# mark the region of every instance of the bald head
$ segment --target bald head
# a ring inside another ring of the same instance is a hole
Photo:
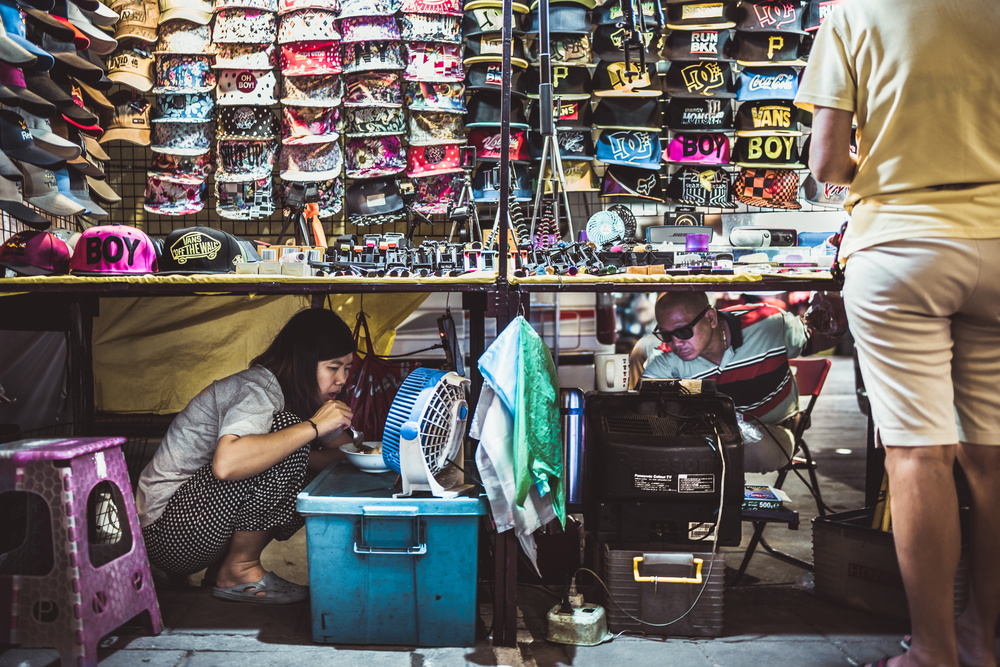
[[[676,311],[680,311],[691,317],[697,315],[709,305],[707,294],[703,292],[686,291],[666,292],[660,295],[655,305],[655,317],[659,323],[667,314]]]

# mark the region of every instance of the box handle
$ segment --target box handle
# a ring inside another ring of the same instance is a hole
[[[651,583],[655,585],[659,583],[685,583],[698,584],[702,583],[702,569],[703,559],[694,557],[689,554],[680,555],[670,554],[656,554],[658,555],[637,556],[633,558],[634,581],[642,583]],[[642,577],[639,572],[639,563],[644,561],[648,560],[650,564],[671,564],[691,566],[693,564],[696,568],[695,577],[660,577],[656,576]]]
[[[420,541],[416,545],[409,547],[376,547],[362,543],[365,534],[365,514],[362,514],[359,530],[360,539],[354,541],[353,550],[355,554],[376,555],[422,555],[427,553],[427,541]],[[412,515],[406,510],[412,510],[416,514],[417,508],[413,507],[403,507],[391,508],[397,511],[388,511],[383,508],[374,508],[366,507],[362,510],[366,512],[372,509],[378,510],[367,514],[378,516],[399,516],[409,518],[413,521],[415,532],[419,540],[421,535],[421,524],[419,516]]]

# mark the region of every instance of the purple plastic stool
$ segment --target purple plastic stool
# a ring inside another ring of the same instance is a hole
[[[0,642],[58,649],[63,667],[97,665],[97,647],[101,638],[145,611],[153,635],[163,630],[161,617],[121,445],[126,440],[120,437],[23,440],[0,445],[0,497],[28,508],[26,538],[19,547],[3,554],[0,570]],[[112,522],[99,526],[94,511],[103,510]],[[17,551],[23,555],[18,564]]]

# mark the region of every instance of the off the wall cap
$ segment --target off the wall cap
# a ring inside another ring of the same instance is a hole
[[[804,29],[808,32],[815,32],[838,4],[844,0],[810,0],[807,9],[804,21]]]
[[[145,274],[157,271],[157,260],[154,244],[146,234],[137,228],[121,225],[98,225],[84,230],[77,241],[69,267],[71,273],[82,275],[112,275]]]
[[[731,176],[722,168],[686,166],[673,173],[667,188],[667,197],[674,203],[689,206],[732,209],[737,207],[733,201]]]
[[[116,40],[121,41],[128,38],[137,39],[148,43],[157,41],[157,30],[159,14],[159,7],[156,0],[117,0],[111,4],[111,9],[119,14],[120,18],[114,27],[114,36]]]
[[[671,98],[690,97],[731,98],[735,96],[733,78],[730,62],[702,61],[697,62],[677,62],[670,65],[666,75],[666,92]]]
[[[769,64],[776,64],[802,66],[806,64],[803,51],[802,35],[795,33],[777,33],[743,32],[738,31],[731,45],[730,52],[733,58],[743,66],[765,66]]]
[[[42,275],[60,275],[68,273],[71,253],[66,243],[55,235],[44,231],[26,230],[13,235],[0,246],[0,267],[5,267],[18,274],[27,276]],[[0,184],[0,188],[7,188],[8,186]],[[0,201],[0,207],[7,202]]]
[[[205,205],[205,192],[206,182],[204,176],[174,174],[158,172],[148,172],[147,178],[144,207],[146,211],[154,214],[175,216],[193,214],[203,210]]]
[[[269,174],[264,177],[253,179],[226,182],[216,181],[216,212],[221,218],[241,220],[253,220],[269,217],[276,209],[272,176]],[[246,262],[261,261],[254,248],[253,254],[248,253],[250,249],[243,239],[238,239],[244,252],[242,260]]]
[[[371,138],[352,138],[347,140],[345,150],[346,175],[350,178],[360,179],[373,178],[396,175],[404,171],[407,166],[407,154],[399,137],[394,136]]]
[[[593,113],[593,127],[599,129],[611,129],[634,130],[657,132],[661,129],[663,120],[658,100],[651,98],[615,97],[605,97],[600,100]]]
[[[736,28],[742,32],[756,31],[767,32],[803,33],[803,22],[804,10],[800,0],[756,0],[751,3],[741,3],[742,15]]]
[[[757,101],[741,104],[736,114],[736,132],[738,136],[771,135],[786,135],[799,136],[803,133],[798,129],[799,109],[789,100],[776,100],[774,101]]]
[[[662,93],[659,77],[653,63],[647,63],[644,71],[638,62],[609,62],[601,61],[596,67],[593,77],[593,94],[599,97],[622,96],[659,97]]]
[[[775,66],[771,67],[745,68],[740,74],[737,92],[737,100],[741,102],[759,100],[793,100],[798,90],[799,76],[796,70],[790,66]]]
[[[589,68],[581,66],[554,65],[551,69],[552,77],[552,95],[554,99],[567,100],[589,100],[592,94],[593,86]],[[527,96],[534,99],[538,99],[540,83],[538,70],[533,68],[526,72],[526,80]]]
[[[801,206],[796,197],[799,186],[799,180],[796,172],[788,169],[744,168],[739,171],[735,179],[734,184],[738,201],[751,206],[795,210],[799,210]]]
[[[614,197],[637,198],[662,202],[664,201],[658,172],[632,167],[617,165],[609,165],[605,172],[601,188],[601,197]]]
[[[664,39],[661,51],[662,56],[672,61],[725,60],[731,59],[728,53],[730,41],[730,30],[693,30],[691,31],[673,31]]]
[[[123,141],[142,146],[149,146],[151,141],[150,106],[148,100],[138,97],[127,91],[122,91],[112,96],[112,101],[115,105],[116,109],[106,131],[99,141],[103,144],[115,141]]]
[[[597,159],[608,164],[624,165],[646,169],[659,169],[661,148],[658,133],[630,130],[603,130],[598,140],[596,155]]]
[[[696,130],[701,131],[727,131],[733,129],[732,99],[710,98],[677,98],[670,101],[667,107],[667,125],[671,130],[680,131]]]
[[[487,126],[501,126],[501,96],[485,91],[476,91],[470,97],[468,103],[468,112],[466,120],[466,127]],[[524,110],[523,105],[513,99],[510,110],[510,127],[527,129],[528,125]]]
[[[722,133],[675,133],[669,142],[664,156],[667,161],[677,163],[687,163],[713,165],[727,164],[731,161],[729,137]]]
[[[722,0],[714,0],[709,2],[700,1],[675,4],[667,4],[667,27],[673,30],[724,29],[736,26],[739,13],[736,3]]]
[[[281,103],[287,106],[339,106],[343,99],[343,79],[339,76],[319,75],[317,76],[284,76],[282,80],[282,94]]]
[[[25,205],[22,194],[14,180],[6,178],[0,178],[0,210],[31,228],[35,230],[45,230],[51,226],[51,221],[38,213],[35,209]],[[23,175],[18,171],[19,175],[23,181]]]
[[[398,72],[390,71],[388,72],[365,72],[358,74],[349,74],[345,76],[345,84],[344,107],[383,107],[394,108],[402,106],[402,86]]]
[[[406,87],[405,103],[408,109],[423,111],[439,111],[453,113],[466,113],[466,108],[464,95],[465,87],[461,82],[407,82]]]
[[[107,77],[114,82],[129,86],[141,92],[149,92],[153,86],[154,70],[154,57],[148,52],[133,48],[128,48],[118,51],[111,55],[108,60],[109,71]]]
[[[199,225],[171,230],[166,237],[159,265],[160,272],[188,274],[203,273],[229,273],[235,271],[235,262],[243,259],[243,252],[239,242],[235,236],[221,230]]]
[[[789,135],[758,135],[756,136],[743,136],[737,137],[733,154],[733,162],[738,165],[749,167],[769,167],[793,169],[798,168],[805,168],[799,157],[798,143],[795,136]]]

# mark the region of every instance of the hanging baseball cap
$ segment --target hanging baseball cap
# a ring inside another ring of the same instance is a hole
[[[576,4],[553,4],[549,7],[548,22],[548,27],[550,34],[589,34],[593,28],[587,8]],[[539,12],[537,8],[529,12],[526,33],[536,35],[539,31]]]
[[[601,197],[616,197],[637,198],[661,202],[664,201],[658,172],[640,168],[617,165],[609,165],[605,172],[601,188]]]
[[[145,194],[144,210],[153,214],[175,216],[194,214],[204,209],[206,180],[204,176],[158,172],[148,172]]]
[[[22,194],[15,182],[5,177],[0,179],[0,210],[31,228],[37,230],[44,230],[50,227],[52,221],[38,213],[35,209],[25,205]],[[19,175],[23,176],[19,171]]]
[[[708,207],[730,209],[736,208],[732,194],[732,182],[729,174],[724,170],[720,168],[685,166],[671,176],[667,189],[667,196],[671,202],[687,206]]]
[[[576,100],[556,99],[553,103],[552,117],[556,127],[562,130],[591,130],[594,126],[594,117],[589,100]],[[530,106],[529,121],[532,129],[541,131],[541,113],[542,109],[540,100],[532,102]]]
[[[165,239],[163,250],[158,263],[160,273],[192,274],[201,273],[230,273],[235,271],[235,262],[243,259],[242,247],[235,236],[219,229],[200,225],[170,230]]]
[[[271,140],[251,139],[236,139],[232,140],[219,140],[217,144],[217,167],[215,177],[217,182],[232,182],[269,177],[273,170],[277,143]]]
[[[314,76],[338,74],[343,71],[339,41],[327,42],[295,42],[281,45],[280,62],[281,73],[285,77]]]
[[[216,57],[212,67],[216,69],[249,69],[256,70],[271,69],[275,67],[278,61],[276,48],[274,44],[226,44],[215,45]]]
[[[36,145],[32,135],[23,118],[15,112],[7,110],[0,110],[0,148],[7,157],[44,168],[58,168],[64,165],[65,160],[51,153]]]
[[[664,152],[664,159],[670,162],[713,165],[728,164],[730,160],[730,143],[727,135],[720,133],[675,133],[669,142]]]
[[[473,199],[477,202],[499,202],[500,190],[500,162],[481,162],[476,165],[472,180]],[[531,188],[531,183],[527,166],[519,164],[511,164],[512,174],[510,181],[510,188],[517,201],[530,201],[534,194]],[[574,165],[588,163],[573,163],[573,165],[565,165],[563,169],[570,168]]]
[[[660,54],[671,61],[726,60],[732,60],[729,56],[730,30],[693,30],[691,31],[672,31],[664,40]]]
[[[661,148],[658,133],[630,130],[603,130],[598,140],[596,154],[597,159],[608,164],[624,165],[646,169],[659,169]]]
[[[386,107],[393,108],[402,106],[402,87],[398,72],[369,72],[345,75],[345,84],[344,107]]]
[[[408,81],[449,82],[460,82],[464,80],[465,76],[460,55],[461,47],[457,44],[452,44],[433,42],[413,42],[406,45],[406,63],[403,78]]]
[[[556,65],[551,67],[552,77],[552,95],[554,99],[573,100],[589,100],[592,94],[593,84],[591,80],[590,71],[587,67],[572,67],[564,65]],[[533,99],[539,97],[540,78],[538,70],[530,69],[526,74],[526,84],[527,96]]]
[[[489,127],[476,127],[469,132],[467,144],[475,149],[477,161],[498,161],[502,158],[503,146],[501,139],[501,128]],[[509,159],[513,161],[528,161],[529,157],[527,131],[511,129],[509,133],[509,146],[508,151]]]
[[[280,150],[279,167],[280,175],[283,180],[302,182],[308,182],[324,180],[338,177],[341,173],[344,163],[344,157],[338,142],[332,141],[325,143],[294,145],[283,145]]]
[[[356,179],[373,178],[395,175],[404,171],[407,165],[405,149],[398,136],[387,136],[372,138],[354,138],[348,139],[345,145],[345,161],[347,177]]]
[[[393,178],[382,178],[370,180],[357,181],[347,188],[345,204],[349,222],[353,224],[371,225],[376,224],[392,224],[405,217],[404,202],[400,193],[397,180]]]
[[[485,91],[476,91],[469,97],[466,127],[489,126],[501,126],[501,96]],[[512,99],[510,111],[510,127],[527,129],[528,125],[523,106],[519,101]]]
[[[86,176],[77,170],[64,168],[56,172],[57,184],[61,192],[75,202],[85,207],[86,211],[82,214],[95,220],[102,220],[107,219],[108,213],[91,199],[87,185]]]
[[[592,135],[592,130],[566,130],[558,129],[555,136],[561,160],[565,162],[578,161],[590,161],[594,159],[594,145]],[[542,135],[536,132],[532,132],[530,138],[529,154],[532,160],[542,160],[543,142]]]
[[[730,49],[731,56],[744,66],[764,66],[770,64],[776,64],[801,66],[806,64],[806,55],[802,42],[802,36],[794,33],[779,33],[737,32]]]
[[[654,63],[647,63],[644,71],[638,62],[607,62],[602,60],[596,67],[593,77],[593,94],[599,97],[622,96],[657,97],[663,93]]]
[[[731,28],[736,26],[739,13],[735,2],[713,0],[709,2],[702,1],[678,3],[668,3],[666,8],[667,14],[666,26],[672,30],[688,30],[721,29]]]
[[[738,201],[751,206],[795,210],[799,210],[801,206],[796,197],[799,186],[799,181],[797,172],[787,169],[751,168],[742,168],[735,178],[734,185]]]
[[[58,106],[43,91],[39,91],[34,84],[34,80],[43,80],[51,85],[51,81],[47,75],[35,75],[26,79],[23,72],[19,69],[4,63],[0,63],[0,88],[3,92],[6,104],[19,107],[29,113],[44,117],[50,117],[56,113]],[[60,91],[60,103],[68,100],[70,105],[75,106],[71,98]],[[92,116],[95,121],[97,116]]]
[[[757,101],[741,104],[736,114],[736,136],[773,135],[786,135],[799,136],[803,133],[798,129],[799,110],[790,100],[777,100],[773,101]]]
[[[677,62],[670,65],[665,78],[665,85],[666,93],[672,98],[708,97],[713,98],[731,98],[735,95],[732,71],[730,62],[704,61],[695,62]]]
[[[117,141],[125,141],[141,146],[149,146],[151,141],[150,104],[145,98],[139,97],[128,91],[120,91],[112,96],[112,101],[115,106],[115,111],[106,131],[99,140],[101,144]]]
[[[465,93],[465,86],[459,82],[407,82],[405,100],[406,107],[411,110],[424,111],[439,111],[451,113],[466,113]]]
[[[274,197],[272,176],[268,175],[260,178],[236,181],[216,181],[215,185],[216,199],[216,212],[221,218],[240,220],[254,220],[266,218],[272,215],[276,209]],[[259,261],[259,254],[255,259],[244,254],[242,261]],[[245,252],[244,244],[240,243]]]
[[[107,204],[119,204],[122,200],[121,196],[108,184],[106,180],[100,180],[87,176],[87,183],[92,196]]]
[[[117,51],[108,58],[109,71],[107,77],[114,82],[129,86],[141,92],[149,92],[153,86],[154,68],[154,58],[150,53],[134,48],[128,48]]]
[[[799,33],[803,32],[803,20],[804,12],[802,3],[798,1],[792,2],[788,0],[757,0],[752,3],[742,5],[742,15],[737,26],[738,32],[766,32]]]
[[[0,149],[0,177],[9,180],[19,182],[23,180],[23,175],[12,160]]]
[[[395,14],[401,10],[401,0],[341,0],[340,19],[364,16],[390,16]]]
[[[580,161],[578,162],[566,162],[563,166],[563,174],[566,192],[594,192],[600,190],[592,163]],[[551,194],[553,187],[550,164],[545,164],[543,172],[544,194]]]
[[[84,156],[97,161],[106,162],[110,160],[110,158],[95,138],[85,135],[79,135],[83,137]],[[69,136],[65,123],[61,117],[50,121],[55,131],[57,120],[62,129],[58,133],[62,136]]]
[[[297,10],[281,15],[277,40],[279,44],[302,41],[303,36],[309,36],[310,41],[338,41],[343,37],[337,28],[336,13],[328,9],[316,8],[297,9]]]
[[[642,47],[628,41],[628,32],[624,24],[611,24],[599,25],[593,35],[593,51],[601,60],[609,62],[623,62],[625,58],[625,49],[628,45],[628,60],[637,62],[644,53],[647,63],[655,62],[660,59],[657,47],[660,41],[657,33],[651,31],[634,33],[641,41]]]
[[[157,41],[157,30],[159,14],[159,8],[157,0],[114,0],[110,8],[120,16],[114,27],[114,37],[119,41],[131,38],[136,39],[149,43]]]
[[[206,25],[210,23],[213,16],[213,3],[209,0],[159,0],[159,13],[158,24],[162,25],[170,21],[180,20],[199,25]]]
[[[169,22],[158,29],[158,39],[154,55],[171,54],[209,54],[213,52],[211,29],[209,25],[198,24],[187,21],[178,20]]]
[[[216,135],[217,139],[271,139],[279,134],[278,122],[272,110],[265,107],[246,105],[248,106],[228,106],[221,109],[219,113],[219,122]]]
[[[799,157],[798,143],[795,136],[789,135],[757,135],[753,136],[737,136],[733,153],[733,162],[739,166],[750,167],[771,167],[788,169],[805,168]]]
[[[0,266],[24,276],[51,275],[61,275],[69,272],[70,251],[66,243],[55,235],[45,231],[26,230],[13,235],[0,246]],[[0,197],[3,190],[8,188],[8,184],[0,184]],[[7,203],[0,199],[0,207]]]
[[[819,207],[842,209],[849,193],[849,185],[837,185],[819,182],[810,172],[803,181],[799,196],[809,203]]]
[[[69,160],[77,158],[82,154],[82,148],[80,144],[63,137],[53,132],[52,127],[48,119],[25,113],[22,117],[36,145],[62,159]]]
[[[344,73],[354,73],[377,70],[390,71],[404,69],[405,65],[401,54],[399,42],[387,41],[380,41],[376,42],[348,43],[343,46]]]
[[[103,30],[94,25],[90,18],[77,3],[69,0],[57,0],[55,11],[61,16],[65,17],[75,30],[83,34],[89,41],[88,47],[91,52],[101,55],[107,55],[113,52],[117,46],[117,40]]]
[[[211,123],[199,123],[177,122],[170,121],[153,124],[151,150],[155,152],[179,155],[195,156],[208,152],[211,148],[213,135]]]
[[[469,37],[466,41],[462,62],[466,65],[483,62],[502,62],[503,52],[503,39],[501,34],[495,33],[485,33]],[[513,67],[528,68],[528,62],[525,57],[523,42],[519,36],[513,36],[512,41],[512,47],[511,63]]]
[[[276,78],[273,70],[220,70],[218,81],[218,104],[223,105],[250,105],[267,106],[277,103],[274,94],[276,83]]]
[[[336,140],[339,136],[342,123],[341,118],[340,107],[284,107],[282,111],[282,143],[287,145],[296,144],[324,143]],[[401,132],[404,124],[400,118],[399,124]]]
[[[53,170],[23,162],[21,162],[21,170],[24,175],[23,188],[24,202],[53,215],[60,216],[70,216],[84,213],[86,208],[59,191],[56,175]]]
[[[603,97],[593,111],[593,127],[597,129],[615,129],[659,132],[662,126],[662,114],[659,107],[659,103],[656,99],[639,97]]]
[[[733,129],[732,99],[707,98],[678,98],[672,99],[667,106],[667,124],[670,129],[676,131],[727,131]]]
[[[501,93],[502,80],[501,71],[502,63],[477,63],[468,67],[465,80],[466,88],[471,91],[478,90],[488,90]],[[525,71],[517,69],[511,69],[511,95],[523,98],[526,92],[526,84]]]
[[[745,68],[740,74],[736,97],[738,101],[771,100],[793,100],[798,90],[799,77],[797,72],[792,66],[773,66],[771,67]]]
[[[9,37],[3,24],[0,22],[0,61],[12,66],[19,67],[30,67],[36,63],[37,57],[28,50]]]
[[[409,42],[438,42],[460,44],[462,39],[460,18],[456,16],[444,15],[431,15],[412,13],[403,15],[400,19],[400,30],[402,39]]]
[[[152,241],[144,232],[136,228],[123,225],[98,225],[84,230],[77,241],[69,266],[71,273],[81,275],[136,275],[157,272],[156,250]]]
[[[465,144],[465,130],[462,115],[458,114],[439,112],[411,111],[409,119],[409,128],[408,143],[413,146],[449,144]]]
[[[460,152],[457,145],[432,145],[428,146],[410,146],[407,152],[407,160],[406,175],[412,177],[417,177],[460,172],[462,169],[460,165]]]
[[[803,20],[804,30],[807,32],[815,32],[838,4],[844,0],[809,0],[805,16]]]
[[[215,120],[215,100],[210,93],[174,93],[172,94],[163,94],[156,96],[156,101],[151,122],[205,123]]]
[[[277,34],[277,15],[273,12],[256,9],[234,8],[217,11],[212,32],[212,43],[220,43],[267,44],[275,41]]]
[[[503,26],[503,17],[502,6],[487,6],[471,9],[466,9],[463,14],[462,33],[466,38],[488,33],[501,33]],[[512,29],[515,34],[523,34],[524,30],[520,25],[522,16],[514,15]]]
[[[156,66],[156,86],[152,89],[153,94],[174,93],[194,93],[211,91],[216,86],[216,78],[211,66],[209,56],[203,55],[183,55],[171,54],[157,57]]]

